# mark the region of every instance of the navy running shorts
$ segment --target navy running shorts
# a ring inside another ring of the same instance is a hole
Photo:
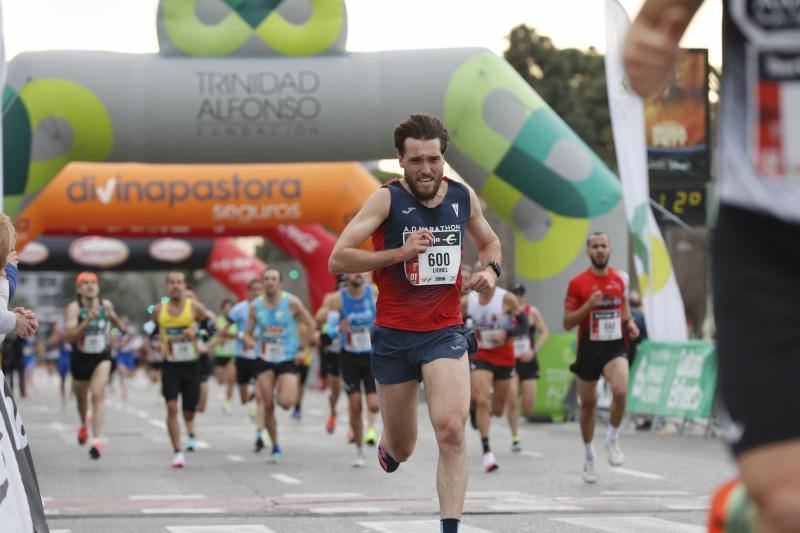
[[[473,332],[462,325],[450,326],[436,330],[421,332],[401,330],[375,325],[372,330],[372,351],[371,360],[373,374],[378,383],[386,385],[403,383],[413,380],[422,381],[422,366],[437,359],[444,358],[459,359],[467,352],[474,353],[478,345]]]

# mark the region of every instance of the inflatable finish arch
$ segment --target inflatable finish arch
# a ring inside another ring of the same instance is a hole
[[[365,160],[392,157],[391,129],[411,112],[425,112],[444,117],[453,139],[446,159],[515,231],[516,272],[541,307],[559,312],[567,279],[586,266],[582,251],[589,229],[602,229],[611,235],[621,264],[627,256],[627,241],[618,180],[507,63],[485,49],[460,49],[343,53],[346,31],[344,0],[225,1],[163,0],[159,8],[161,55],[137,55],[94,52],[28,53],[11,61],[4,99],[11,107],[3,125],[17,137],[15,149],[6,152],[6,211],[14,215],[70,161],[125,161],[203,163]]]

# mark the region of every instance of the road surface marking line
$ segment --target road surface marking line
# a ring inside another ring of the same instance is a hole
[[[129,495],[128,500],[141,501],[166,500],[202,500],[207,498],[207,495],[197,494],[188,494],[184,495],[178,494],[146,494],[142,495]]]
[[[290,484],[302,484],[301,480],[285,474],[279,473],[274,473],[270,475],[274,479],[283,483]]]
[[[688,491],[676,490],[644,490],[642,491],[603,491],[602,494],[608,496],[642,496],[646,497],[651,496],[690,496],[694,494]]]
[[[163,508],[147,508],[141,509],[142,514],[225,514],[226,511],[220,508],[174,508],[167,507]]]
[[[308,509],[311,513],[318,514],[368,514],[389,512],[391,510],[385,507],[369,506],[332,506],[328,507],[317,507]]]
[[[165,421],[153,419],[149,419],[148,421],[150,425],[151,425],[160,429],[167,430]]]
[[[243,462],[244,460],[244,458],[242,456],[238,455],[234,455],[230,454],[232,455],[226,455],[226,458],[234,462]]]
[[[664,480],[663,476],[646,472],[624,468],[618,467],[614,467],[609,470],[616,473],[645,479],[658,480]]]
[[[248,524],[246,525],[222,525],[200,526],[166,526],[166,530],[170,533],[275,533],[263,525],[254,525]]]
[[[616,515],[612,516],[605,515],[599,516],[549,518],[551,520],[609,533],[702,533],[707,530],[702,526],[694,525],[651,517],[639,516]]]
[[[544,454],[539,452],[531,451],[522,451],[521,454],[527,456],[535,458],[540,458],[544,457]]]
[[[362,498],[363,494],[355,492],[340,492],[338,493],[288,493],[283,495],[284,498],[295,499],[339,499]]]

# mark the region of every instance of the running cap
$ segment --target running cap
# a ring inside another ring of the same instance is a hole
[[[76,287],[79,287],[83,282],[88,281],[93,281],[99,284],[99,278],[97,274],[93,272],[89,271],[84,271],[79,274],[76,279]]]
[[[509,291],[517,295],[524,295],[526,291],[525,286],[521,283],[522,282],[516,281],[509,286]]]

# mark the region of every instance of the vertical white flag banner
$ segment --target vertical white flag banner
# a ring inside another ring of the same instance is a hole
[[[641,98],[628,88],[622,61],[622,52],[625,35],[630,24],[629,17],[617,0],[606,0],[607,49],[605,63],[609,104],[615,147],[637,277],[642,296],[643,307],[649,338],[656,340],[686,340],[687,334],[684,306],[666,246],[649,204],[649,189],[644,108]]]

